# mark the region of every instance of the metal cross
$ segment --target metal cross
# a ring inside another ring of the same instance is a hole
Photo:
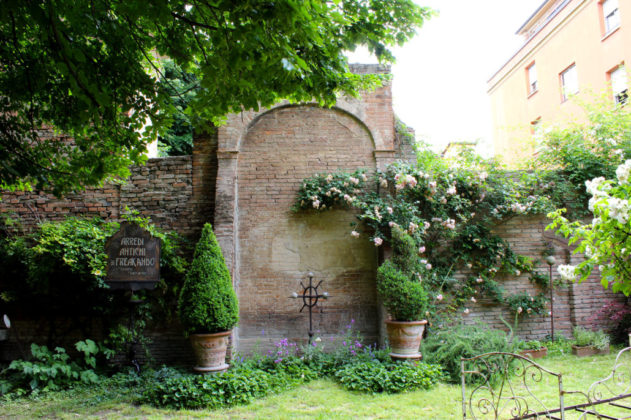
[[[302,293],[300,295],[293,291],[291,298],[295,298],[302,297],[303,305],[300,310],[300,314],[306,306],[309,311],[309,329],[308,333],[309,337],[309,344],[311,344],[313,336],[312,323],[312,309],[317,305],[319,298],[326,299],[330,296],[327,292],[318,293],[318,288],[321,284],[322,280],[315,286],[313,286],[313,272],[308,272],[309,281],[308,286],[303,285],[302,280],[300,284],[303,289]]]

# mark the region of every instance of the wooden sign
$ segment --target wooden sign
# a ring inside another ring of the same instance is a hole
[[[106,282],[113,288],[124,288],[133,290],[146,289],[153,289],[160,278],[160,240],[136,224],[127,222],[122,222],[119,231],[112,236],[106,243],[106,251],[108,259]]]

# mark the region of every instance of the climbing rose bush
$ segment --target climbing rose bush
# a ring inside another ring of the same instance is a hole
[[[602,284],[606,288],[610,287],[615,292],[621,292],[628,296],[631,292],[631,231],[630,210],[631,186],[630,182],[631,160],[627,160],[616,168],[616,179],[607,180],[603,177],[599,177],[585,183],[586,189],[591,196],[588,205],[593,214],[592,223],[571,222],[562,215],[566,211],[562,209],[548,214],[553,222],[546,228],[555,230],[569,239],[569,243],[578,245],[574,253],[585,253],[585,260],[576,266],[563,265],[559,267],[559,274],[566,279],[583,281],[596,269],[600,271]]]
[[[516,175],[503,171],[495,162],[468,155],[452,160],[446,160],[419,146],[417,163],[397,162],[387,166],[383,171],[357,171],[353,173],[318,174],[303,181],[297,195],[294,211],[322,212],[334,208],[350,208],[356,211],[358,221],[349,231],[350,236],[359,240],[370,240],[375,247],[391,245],[393,231],[399,229],[413,238],[421,262],[415,275],[428,291],[431,304],[428,310],[431,315],[441,311],[467,315],[472,311],[467,307],[483,296],[508,305],[509,301],[497,279],[504,275],[519,275],[533,272],[534,263],[528,258],[515,254],[508,243],[492,231],[494,227],[517,215],[545,213],[553,209],[548,198],[537,194],[538,188],[525,173],[519,180]],[[467,274],[464,279],[454,276],[458,269]],[[530,314],[524,309],[523,316]]]

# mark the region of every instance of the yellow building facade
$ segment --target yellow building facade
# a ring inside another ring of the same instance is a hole
[[[488,82],[488,92],[491,104],[495,155],[510,167],[517,168],[535,153],[537,132],[542,125],[555,124],[580,119],[582,108],[572,99],[573,95],[588,100],[608,88],[612,102],[626,102],[628,81],[627,71],[631,68],[631,0],[550,0],[544,2],[516,33],[524,37],[524,44]]]

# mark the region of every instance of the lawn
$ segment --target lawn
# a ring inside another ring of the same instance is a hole
[[[118,386],[107,382],[97,387],[53,393],[32,398],[19,398],[3,402],[0,411],[0,418],[31,418],[35,417],[76,418],[197,418],[211,417],[218,419],[240,418],[247,419],[409,419],[452,419],[461,418],[460,386],[441,383],[431,390],[391,395],[371,395],[348,392],[331,380],[320,379],[289,391],[263,398],[251,404],[219,410],[174,411],[133,404],[139,390]],[[564,390],[586,390],[591,383],[608,375],[614,362],[616,353],[607,355],[579,358],[569,355],[548,357],[539,361],[541,365],[553,371],[563,373]],[[552,406],[558,401],[557,385],[553,381],[543,380],[532,391]],[[566,405],[584,401],[584,397],[566,396]]]

